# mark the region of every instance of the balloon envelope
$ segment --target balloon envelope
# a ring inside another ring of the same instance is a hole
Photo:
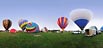
[[[91,26],[89,29],[95,30],[95,35],[99,33],[98,28],[95,26]]]
[[[26,26],[28,22],[28,20],[26,20],[20,19],[18,23],[20,28],[24,31],[26,28]]]
[[[59,19],[58,17],[57,23],[62,30],[63,30],[67,27],[68,23],[68,19],[65,17],[60,17]]]
[[[11,28],[10,33],[16,33],[16,29],[12,29]]]
[[[70,15],[72,20],[73,20],[76,25],[79,26],[80,29],[83,30],[90,20],[93,15],[91,11],[87,9],[76,9],[72,11],[71,11]]]
[[[85,19],[79,19],[74,21],[76,25],[77,24],[80,28],[82,30],[83,30],[85,26],[86,26],[89,21]]]
[[[99,29],[102,31],[103,31],[103,26]]]
[[[7,31],[11,26],[12,24],[11,20],[7,19],[4,19],[3,22],[3,26]]]
[[[45,27],[40,30],[43,32],[48,32],[48,29]]]
[[[39,32],[39,27],[36,23],[32,22],[31,22],[27,24],[26,29],[27,32]]]

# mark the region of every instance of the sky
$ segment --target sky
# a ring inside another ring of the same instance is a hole
[[[78,26],[71,20],[69,14],[72,10],[80,8],[83,8],[91,10],[93,13],[94,14],[93,17],[85,28],[89,28],[91,26],[97,26],[97,27],[99,30],[102,25],[103,27],[103,21],[102,23],[103,19],[102,20],[103,16],[103,4],[101,0],[0,0],[0,30],[4,30],[4,29],[2,25],[2,21],[5,19],[10,19],[12,21],[12,25],[10,29],[13,28],[18,29],[16,30],[20,30],[20,27],[18,25],[18,21],[21,19],[26,19],[30,22],[34,22],[38,24],[40,28],[40,29],[44,27],[46,27],[51,30],[56,29],[60,29],[58,25],[57,24],[57,19],[62,16],[67,17],[69,19],[69,23],[67,27],[66,26],[65,30],[80,30]]]

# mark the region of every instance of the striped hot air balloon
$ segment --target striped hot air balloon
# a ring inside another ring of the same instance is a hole
[[[62,30],[63,32],[65,28],[66,28],[68,24],[68,19],[65,17],[60,17],[59,19],[58,17],[57,23]]]
[[[38,24],[37,24],[33,22],[29,22],[26,27],[26,31],[29,32],[39,32],[39,28]]]
[[[27,23],[28,25],[28,20],[20,19],[18,23],[20,28],[24,31],[26,28]]]
[[[7,19],[4,19],[3,21],[3,25],[6,31],[9,31],[7,30],[11,27],[12,23],[11,20]]]

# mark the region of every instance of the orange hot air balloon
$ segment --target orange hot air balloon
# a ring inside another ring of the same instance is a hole
[[[7,32],[8,30],[11,26],[12,24],[11,20],[8,19],[4,19],[3,22],[3,27],[4,27]]]
[[[68,19],[65,17],[60,17],[59,19],[58,17],[57,23],[62,30],[63,32],[65,28],[66,28],[68,24]]]

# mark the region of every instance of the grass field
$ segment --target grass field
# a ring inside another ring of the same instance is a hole
[[[31,33],[33,34],[29,33],[25,33],[21,32],[17,33],[12,34],[14,33],[4,32],[0,32],[0,48],[103,48],[103,34],[100,34],[96,36],[92,37],[85,37],[84,35],[80,34],[72,34],[68,32],[62,33]]]

